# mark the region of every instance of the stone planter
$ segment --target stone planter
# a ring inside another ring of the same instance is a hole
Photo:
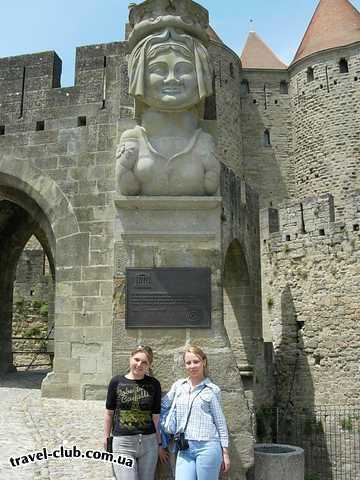
[[[254,480],[304,480],[304,450],[301,448],[289,445],[275,444],[256,444],[254,449],[255,463],[255,475]]]

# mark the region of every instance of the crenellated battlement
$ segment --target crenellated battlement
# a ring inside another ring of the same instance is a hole
[[[326,194],[315,197],[306,198],[300,201],[293,201],[285,202],[277,209],[271,208],[263,209],[260,214],[260,221],[262,236],[265,241],[272,237],[288,242],[299,238],[299,236],[307,235],[323,237],[329,234],[341,233],[345,230],[358,232],[360,219],[360,191],[355,191],[346,198],[344,206],[344,215],[340,217],[335,215],[335,208],[334,199],[331,194]]]
[[[61,79],[62,61],[54,51],[9,57],[0,59],[0,124],[4,126],[7,133],[16,133],[33,128],[34,120],[46,120],[69,115],[69,111],[62,111],[61,107],[83,107],[90,104],[99,104],[100,109],[104,108],[108,102],[115,102],[124,106],[131,106],[127,91],[127,73],[126,56],[128,48],[127,42],[116,42],[112,43],[80,47],[76,49],[75,83],[73,87],[61,88]]]

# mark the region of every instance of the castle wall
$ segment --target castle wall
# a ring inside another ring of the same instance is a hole
[[[211,120],[217,120],[217,149],[219,157],[228,166],[233,169],[236,174],[241,175],[242,173],[243,152],[240,113],[240,62],[239,58],[234,52],[224,45],[216,42],[211,42],[209,50],[214,69],[215,79],[215,85],[216,117]]]
[[[0,59],[0,93],[2,100],[0,110],[0,125],[5,127],[4,135],[0,135],[0,167],[17,162],[17,175],[33,183],[33,167],[39,176],[38,188],[54,193],[53,180],[70,201],[75,220],[71,224],[65,219],[52,225],[56,238],[64,239],[57,242],[56,303],[56,336],[55,357],[56,385],[46,390],[44,394],[92,398],[98,394],[103,395],[103,386],[112,374],[111,355],[113,273],[113,193],[115,189],[115,149],[122,132],[131,124],[132,109],[129,105],[125,56],[128,45],[126,42],[77,48],[75,87],[59,88],[59,60],[53,52]],[[80,231],[76,239],[81,255],[74,249],[61,250],[73,229]],[[47,207],[44,212],[50,217],[54,214],[53,207]],[[24,194],[14,194],[20,203]],[[63,206],[59,199],[59,213]],[[26,188],[19,181],[19,188]],[[87,388],[79,387],[88,384]]]
[[[264,405],[269,399],[269,378],[266,372],[262,334],[261,305],[260,251],[259,236],[259,201],[257,192],[236,175],[228,168],[223,165],[221,180],[221,192],[223,199],[222,227],[223,231],[223,260],[224,264],[223,283],[223,295],[224,323],[242,380],[249,404],[254,405]]]
[[[247,182],[259,192],[261,206],[275,206],[288,197],[288,181],[290,165],[291,145],[290,137],[291,133],[291,123],[289,103],[289,94],[280,90],[280,82],[288,83],[288,74],[286,70],[270,70],[242,69],[241,74],[241,112],[240,116],[243,136],[243,169],[241,173],[245,176]],[[264,134],[266,129],[270,132],[270,144],[267,144]],[[248,82],[249,89],[248,93],[244,81]]]
[[[360,306],[359,301],[359,268],[360,246],[359,229],[360,191],[347,197],[344,206],[345,216],[335,215],[336,208],[332,196],[327,194],[283,204],[278,210],[262,210],[261,223],[264,234],[262,241],[262,258],[263,318],[269,329],[265,336],[273,341],[277,376],[277,398],[279,405],[290,402],[292,406],[300,407],[315,404],[326,404],[330,405],[353,404],[359,401],[359,391],[357,387],[360,382],[358,345],[360,340],[358,327]]]
[[[48,378],[43,387],[43,394],[79,398],[103,398],[106,384],[112,373],[113,289],[114,261],[114,239],[113,235],[115,179],[115,150],[122,132],[133,126],[133,100],[128,96],[127,55],[127,42],[77,48],[75,86],[60,89],[61,62],[53,51],[0,60],[0,78],[11,78],[11,86],[0,82],[0,96],[4,98],[0,110],[0,126],[4,127],[0,139],[0,166],[17,164],[16,176],[54,194],[54,182],[69,202],[74,218],[70,221],[58,219],[52,226],[57,241],[56,290],[55,376]],[[225,47],[212,45],[212,54],[215,58],[216,111],[219,124],[218,135],[219,157],[237,167],[241,160],[241,141],[239,115],[240,101],[234,109],[234,98],[239,98],[238,56]],[[77,228],[76,240],[78,249],[60,249]],[[45,207],[43,213],[48,216],[55,215],[53,207]],[[21,203],[23,193],[13,191],[13,198]],[[21,188],[31,192],[20,182]],[[8,98],[6,88],[11,90]]]
[[[293,145],[293,178],[289,185],[292,198],[314,195],[331,192],[335,199],[336,209],[341,213],[344,209],[346,196],[353,190],[360,187],[359,166],[359,133],[357,113],[360,99],[360,65],[359,44],[318,53],[308,57],[290,68],[290,87]],[[348,61],[349,73],[339,73],[339,62],[342,57]],[[313,68],[314,80],[308,82],[307,71],[309,67]]]

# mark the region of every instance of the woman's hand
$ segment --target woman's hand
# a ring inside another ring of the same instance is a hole
[[[230,459],[228,451],[224,449],[223,452],[223,459],[222,463],[221,468],[222,473],[227,473],[230,469]]]
[[[161,446],[159,446],[159,458],[161,463],[165,464],[169,462],[169,453],[166,449]]]

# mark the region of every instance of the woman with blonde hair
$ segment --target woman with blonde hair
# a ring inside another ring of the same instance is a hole
[[[168,393],[163,398],[161,409],[161,423],[163,431],[174,435],[177,451],[175,480],[217,480],[221,469],[225,474],[230,469],[230,462],[228,448],[228,432],[225,418],[222,410],[220,390],[208,377],[208,362],[206,354],[200,347],[194,345],[186,347],[183,356],[184,364],[188,377],[175,382]]]
[[[159,381],[149,375],[153,360],[153,353],[151,348],[146,346],[138,346],[131,352],[129,360],[129,370],[127,374],[114,376],[110,382],[107,395],[104,425],[104,447],[108,450],[109,437],[112,441],[112,450],[114,454],[121,455],[122,462],[113,464],[114,472],[117,479],[126,480],[154,480],[158,456],[162,457],[165,453],[161,447],[161,438],[158,428],[161,400],[161,387]],[[130,459],[128,463],[125,459]]]

